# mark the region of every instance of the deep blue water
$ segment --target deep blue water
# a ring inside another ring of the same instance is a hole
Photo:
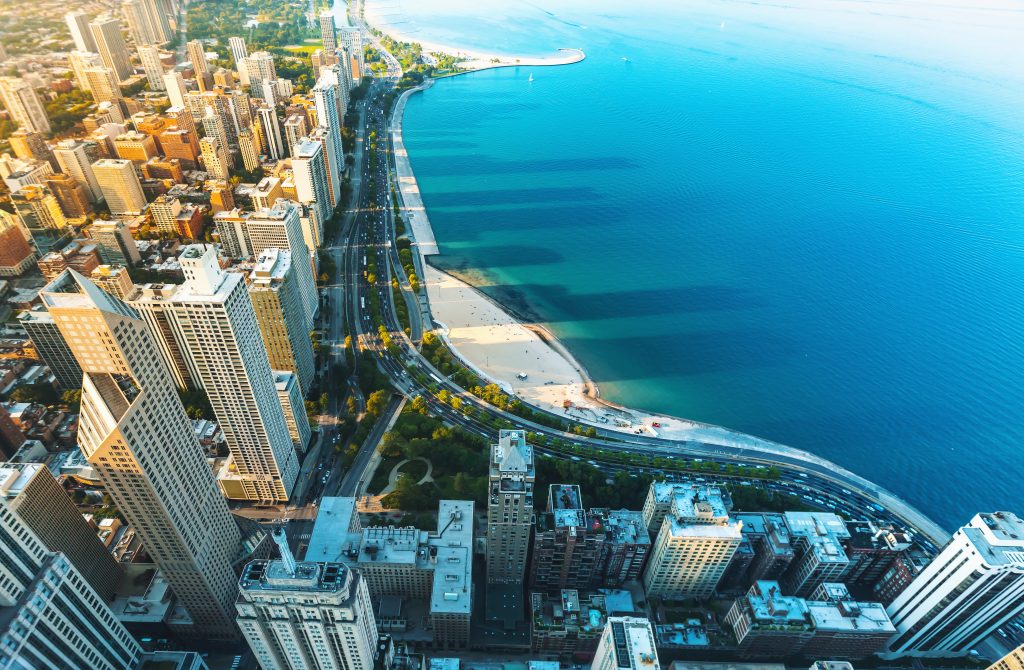
[[[1024,2],[1003,0],[885,1],[780,0],[774,3],[712,1],[660,2],[440,0],[397,5],[391,15],[397,27],[431,40],[510,53],[544,53],[561,46],[584,48],[588,60],[570,67],[504,69],[446,79],[409,102],[404,135],[446,265],[473,275],[485,290],[548,323],[590,371],[605,397],[624,404],[728,426],[821,454],[895,491],[948,527],[959,526],[978,510],[1024,510],[1024,460],[1024,140]]]

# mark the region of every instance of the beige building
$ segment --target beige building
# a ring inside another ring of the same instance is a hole
[[[126,304],[95,286],[92,282],[70,270],[43,289],[43,301],[83,369],[79,447],[99,475],[118,508],[140,535],[146,548],[170,584],[180,603],[187,609],[195,628],[208,638],[237,639],[233,607],[238,587],[232,563],[240,554],[240,534],[215,481],[147,324]]]
[[[704,599],[712,596],[719,581],[741,541],[741,523],[730,519],[724,496],[718,487],[692,483],[653,482],[645,506],[645,516],[654,498],[654,509],[658,509],[661,499],[669,498],[670,503],[657,534],[643,581],[648,596],[672,600],[680,600],[692,598]]]
[[[533,449],[526,442],[525,430],[500,430],[498,444],[492,445],[489,466],[489,486],[488,497],[486,562],[488,583],[521,583],[524,578],[533,522],[534,485],[535,473]]]
[[[126,268],[122,267],[106,265],[100,265],[91,272],[90,279],[104,291],[122,300],[127,300],[128,295],[133,291],[133,284]]]
[[[276,390],[283,409],[287,426],[295,448],[300,453],[305,453],[310,441],[311,430],[303,399],[296,376],[293,372],[277,370],[273,371]]]
[[[226,147],[221,141],[214,137],[204,137],[199,143],[202,159],[206,171],[213,179],[228,179],[230,171],[231,163],[230,155]]]
[[[92,165],[92,170],[112,215],[117,216],[127,215],[134,216],[142,213],[146,207],[146,199],[133,163],[129,160],[108,158],[99,160]]]
[[[304,398],[312,384],[315,371],[314,355],[301,299],[296,282],[296,275],[290,251],[273,248],[267,248],[260,254],[250,275],[248,289],[272,369],[292,371],[296,374],[301,394]]]
[[[141,164],[159,155],[157,145],[153,136],[135,131],[130,131],[115,138],[114,143],[115,150],[119,158]]]
[[[1020,646],[1013,650],[1001,659],[987,668],[987,670],[1024,670],[1024,646]]]

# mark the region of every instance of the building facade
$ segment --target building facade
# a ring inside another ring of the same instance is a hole
[[[533,451],[526,441],[525,431],[502,429],[499,434],[498,443],[491,446],[489,465],[489,479],[487,521],[486,567],[488,583],[500,583],[513,584],[523,582],[526,572],[533,518],[534,481],[536,476]]]

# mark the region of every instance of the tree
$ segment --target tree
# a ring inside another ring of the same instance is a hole
[[[412,409],[421,414],[426,414],[428,405],[424,397],[422,396],[416,396],[412,401],[411,405]]]
[[[10,394],[10,399],[16,402],[29,403],[37,403],[45,405],[57,404],[58,398],[56,391],[52,385],[45,383],[35,383],[37,384],[24,385],[17,388]]]
[[[366,410],[368,415],[375,417],[379,417],[387,407],[389,396],[388,392],[381,389],[370,394],[366,403]]]

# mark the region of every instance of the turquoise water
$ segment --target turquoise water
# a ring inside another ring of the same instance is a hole
[[[443,255],[443,265],[472,275],[491,294],[549,324],[597,380],[605,397],[624,404],[728,426],[818,453],[894,490],[948,527],[960,525],[978,510],[1009,509],[1024,513],[1024,468],[1019,452],[1024,432],[1024,196],[1024,2],[951,2],[788,0],[776,2],[514,2],[446,0],[392,7],[388,15],[396,28],[461,47],[536,54],[562,47],[583,47],[588,60],[569,67],[494,70],[445,80],[409,101],[404,135]]]

